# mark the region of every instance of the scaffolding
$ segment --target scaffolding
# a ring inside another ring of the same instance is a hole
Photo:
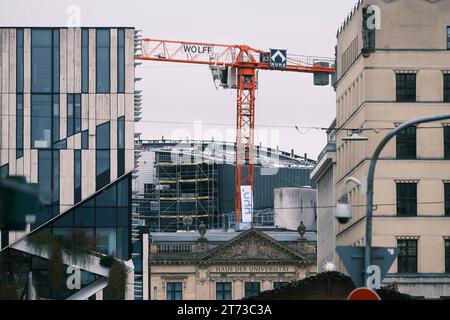
[[[142,154],[142,158],[136,165],[136,183],[134,188],[133,199],[135,211],[134,217],[155,232],[186,230],[197,230],[201,222],[205,223],[209,229],[226,229],[233,228],[235,223],[235,214],[234,210],[223,207],[223,202],[227,194],[225,187],[227,183],[221,175],[225,164],[234,165],[236,146],[232,143],[209,141],[166,140],[137,140],[135,144],[136,151]],[[293,152],[284,152],[277,149],[266,148],[255,146],[255,164],[265,168],[275,168],[280,167],[306,169],[314,167],[315,162],[306,156],[298,156]],[[272,206],[254,209],[253,226],[262,226],[273,225],[274,215],[274,210]]]
[[[219,224],[218,211],[218,189],[217,185],[218,175],[218,164],[212,161],[207,161],[198,154],[193,154],[187,160],[185,155],[181,156],[170,151],[155,151],[154,172],[153,185],[145,187],[144,194],[139,194],[136,198],[138,210],[146,221],[152,231],[197,230],[199,225],[203,223],[211,228]]]

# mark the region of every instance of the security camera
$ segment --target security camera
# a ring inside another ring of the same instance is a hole
[[[336,206],[336,211],[335,215],[337,219],[340,224],[345,224],[349,222],[349,221],[352,217],[352,210],[351,206],[347,203],[338,203]]]

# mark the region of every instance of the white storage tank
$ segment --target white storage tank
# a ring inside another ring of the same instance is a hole
[[[288,229],[289,230],[296,230],[302,221],[308,231],[316,231],[317,229],[316,221],[317,213],[317,190],[309,187],[286,187],[284,188],[279,188],[274,190],[274,203],[275,215],[274,220],[275,226]]]

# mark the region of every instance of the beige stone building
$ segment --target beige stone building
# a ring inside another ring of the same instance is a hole
[[[324,175],[331,168],[320,161],[314,173],[319,187],[319,207],[336,205],[336,201],[347,195],[353,210],[353,219],[345,225],[333,225],[334,235],[330,234],[329,244],[363,246],[365,241],[365,190],[351,182],[347,187],[345,182],[348,177],[354,177],[364,182],[368,173],[368,168],[373,151],[388,131],[404,121],[431,115],[450,113],[450,1],[412,0],[365,0],[359,2],[338,31],[336,53],[337,62],[336,93],[336,128],[336,151],[335,183],[332,197],[323,191]],[[375,174],[374,195],[373,246],[396,246],[400,248],[400,256],[391,268],[385,282],[394,284],[400,291],[425,298],[450,297],[450,121],[423,125],[405,131],[390,142],[381,154]],[[361,135],[368,137],[368,141],[342,141],[350,133],[350,129],[362,129]],[[323,253],[319,242],[319,258],[333,254],[325,244]],[[343,268],[335,254],[335,259],[341,272]],[[330,224],[331,214],[322,224]],[[324,213],[324,209],[319,209],[319,219]],[[321,224],[320,220],[318,229],[320,240]]]
[[[286,283],[304,278],[314,274],[316,270],[315,258],[315,232],[272,231],[253,229],[241,232],[211,230],[202,235],[197,232],[151,233],[149,272],[150,276],[150,296],[152,300],[234,300],[255,295],[262,291],[273,289]]]

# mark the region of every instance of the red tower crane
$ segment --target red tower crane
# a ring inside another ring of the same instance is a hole
[[[257,70],[274,70],[278,71],[310,73],[314,74],[314,85],[329,85],[329,75],[335,73],[335,59],[293,55],[287,55],[286,50],[274,49],[267,51],[255,49],[246,45],[232,45],[198,42],[189,42],[143,38],[139,40],[138,51],[135,58],[139,60],[198,64],[209,65],[215,81],[225,88],[237,89],[236,138],[235,194],[236,223],[241,222],[241,186],[251,186],[252,193],[254,189],[254,140],[255,118],[255,95],[257,87]]]

